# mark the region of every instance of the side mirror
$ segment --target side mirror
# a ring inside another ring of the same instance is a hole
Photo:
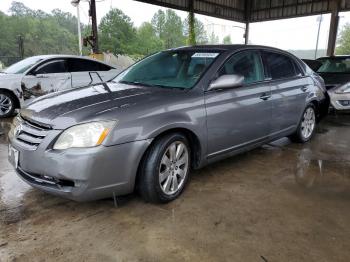
[[[233,75],[223,75],[218,78],[211,83],[208,89],[208,91],[215,90],[223,89],[227,89],[237,87],[242,86],[244,81],[244,76],[240,75],[236,75],[232,74]]]

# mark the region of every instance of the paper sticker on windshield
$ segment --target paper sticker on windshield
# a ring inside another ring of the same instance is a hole
[[[215,58],[220,54],[218,53],[196,53],[192,55],[192,58]]]

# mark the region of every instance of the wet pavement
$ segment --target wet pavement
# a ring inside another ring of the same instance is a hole
[[[144,203],[136,194],[121,198],[119,208],[114,208],[112,200],[104,200],[88,203],[78,203],[55,197],[31,188],[19,179],[7,161],[6,135],[0,135],[0,261],[184,261],[350,261],[350,219],[350,115],[328,116],[319,127],[313,140],[305,145],[293,144],[286,138],[238,156],[216,163],[194,173],[188,187],[179,199],[166,205],[153,205]],[[3,121],[0,125],[7,132],[8,122]]]

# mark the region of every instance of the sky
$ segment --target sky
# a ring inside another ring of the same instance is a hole
[[[287,50],[296,50],[315,49],[317,37],[317,32],[320,16],[311,16],[308,17],[288,19],[258,23],[252,23],[250,29],[249,42],[253,44],[259,44],[272,46]],[[97,16],[99,21],[111,8],[118,8],[131,18],[135,26],[139,26],[144,22],[152,19],[154,13],[159,9],[165,9],[158,6],[142,3],[132,0],[99,0],[97,3]],[[233,43],[244,43],[243,31],[244,24],[210,17],[201,15],[196,15],[197,18],[203,22],[208,32],[214,31],[217,36],[221,39],[230,34]],[[76,8],[71,5],[69,0],[17,0],[32,9],[40,9],[48,13],[53,9],[58,8],[67,12],[71,12],[74,16],[77,13]],[[322,20],[319,41],[319,49],[326,49],[329,29],[330,14],[322,15]],[[88,3],[84,0],[80,5],[80,15],[82,23],[88,23]],[[7,13],[11,5],[12,0],[0,0],[0,10]],[[340,13],[340,29],[345,23],[350,22],[350,13]],[[188,13],[182,11],[175,11],[184,20]]]

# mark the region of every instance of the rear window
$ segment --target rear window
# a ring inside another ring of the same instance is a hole
[[[281,54],[270,52],[263,51],[262,54],[263,59],[264,63],[267,68],[267,71],[272,79],[279,79],[293,77],[299,74],[299,73],[301,73],[296,71],[295,64],[292,59],[287,56]]]
[[[317,72],[322,73],[350,73],[350,58],[340,58],[336,57],[334,58],[326,58],[318,59],[317,61],[321,62],[322,64],[318,70],[317,71]]]

